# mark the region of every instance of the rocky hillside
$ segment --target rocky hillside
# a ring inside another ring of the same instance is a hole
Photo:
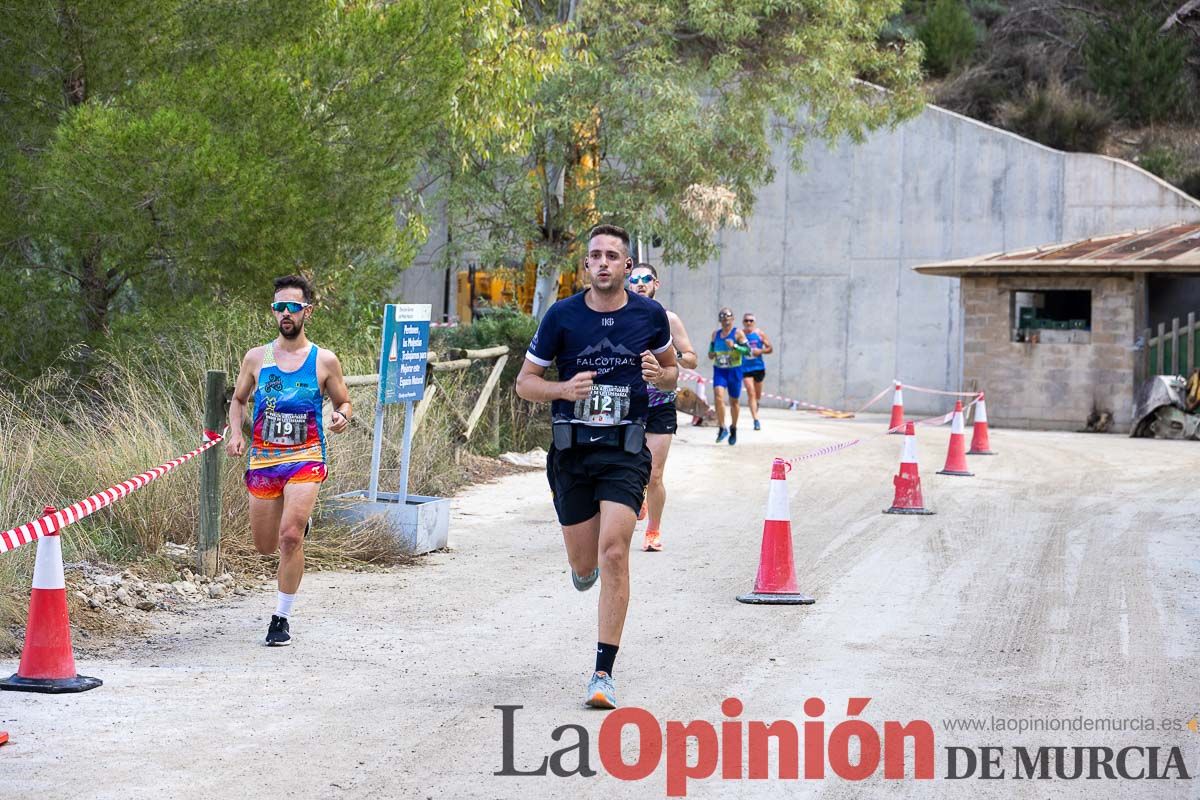
[[[894,19],[885,35],[899,46],[921,42],[934,103],[1059,149],[1103,153],[1132,161],[1200,198],[1200,0],[1018,0],[908,0],[904,14]]]

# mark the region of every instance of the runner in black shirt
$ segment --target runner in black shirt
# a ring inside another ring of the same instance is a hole
[[[587,705],[603,708],[617,707],[611,676],[629,601],[629,549],[637,514],[643,502],[651,468],[651,454],[644,441],[648,403],[647,382],[669,391],[676,387],[677,368],[667,315],[658,303],[626,290],[626,280],[634,263],[628,254],[629,235],[619,227],[601,224],[590,232],[585,263],[591,288],[554,304],[547,312],[532,341],[516,383],[517,395],[532,402],[552,402],[554,441],[547,458],[547,472],[576,590],[587,591],[602,574],[599,604],[599,635],[595,671],[588,685]],[[545,380],[545,368],[554,362],[560,381]]]

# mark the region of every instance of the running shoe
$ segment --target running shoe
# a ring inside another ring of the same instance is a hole
[[[737,436],[736,427],[731,426],[729,429],[728,442],[731,446],[736,444]]]
[[[290,645],[291,639],[288,618],[272,615],[265,641],[267,646],[275,647],[286,646]]]
[[[716,439],[716,443],[720,443],[725,440],[726,437],[729,436],[729,431],[725,428],[720,428]]]
[[[658,552],[662,551],[661,535],[660,531],[653,531],[647,530],[645,533],[643,550],[647,552]]]
[[[753,423],[753,428],[756,432],[761,430],[761,425],[760,421],[756,419]]]
[[[589,681],[587,692],[588,696],[585,705],[593,708],[608,709],[615,709],[617,705],[615,694],[615,688],[611,676],[604,672],[595,672]]]
[[[574,573],[573,569],[570,569],[572,582],[576,590],[582,592],[588,591],[594,584],[598,578],[600,570],[598,566],[588,575],[584,577],[580,577]]]
[[[637,517],[637,521],[643,521],[646,517],[648,513],[647,505],[644,501],[643,503]]]

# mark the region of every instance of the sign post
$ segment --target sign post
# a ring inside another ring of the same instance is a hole
[[[389,304],[385,307],[379,375],[379,393],[376,409],[371,472],[368,497],[372,503],[378,500],[378,474],[380,469],[384,409],[386,405],[404,402],[405,408],[404,437],[398,503],[403,508],[408,498],[408,482],[413,420],[413,403],[423,399],[428,358],[431,304]]]
[[[414,403],[423,399],[429,355],[431,304],[390,304],[385,306],[379,367],[378,390],[369,488],[338,494],[330,511],[335,517],[352,524],[373,520],[380,522],[393,534],[406,552],[420,554],[447,547],[448,541],[450,501],[445,498],[409,494],[408,482],[414,423]],[[399,492],[379,491],[379,484],[385,407],[397,403],[405,403],[405,416]]]

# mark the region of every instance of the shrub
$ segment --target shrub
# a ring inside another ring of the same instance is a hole
[[[1187,78],[1188,41],[1173,32],[1159,34],[1159,20],[1146,12],[1130,11],[1108,24],[1094,23],[1089,27],[1082,51],[1088,79],[1099,93],[1112,102],[1119,116],[1134,124],[1146,124],[1184,116],[1188,99]]]
[[[1148,149],[1135,160],[1144,169],[1165,180],[1171,181],[1177,178],[1183,170],[1184,166],[1183,158],[1174,150],[1168,147],[1156,146]]]
[[[944,76],[966,65],[974,53],[979,40],[979,32],[965,3],[960,0],[934,0],[917,30],[918,37],[924,46],[924,62],[927,70],[933,75]]]
[[[1091,104],[1080,98],[1074,97],[1062,83],[1055,81],[1043,87],[1029,85],[1022,100],[1004,104],[999,115],[1001,124],[1006,128],[1047,146],[1073,152],[1098,152],[1105,140],[1112,121],[1109,112],[1104,107]]]

